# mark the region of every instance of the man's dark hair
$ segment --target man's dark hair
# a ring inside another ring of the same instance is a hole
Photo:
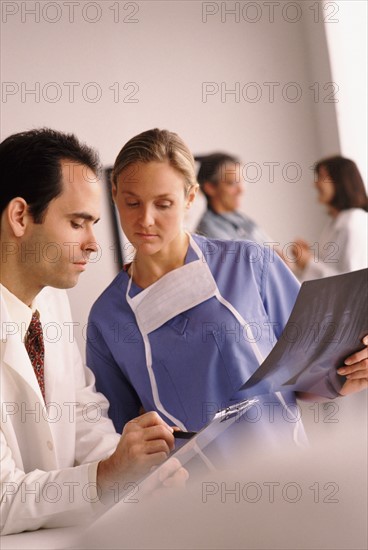
[[[11,135],[0,144],[0,172],[2,180],[0,195],[0,216],[11,200],[16,197],[22,197],[27,203],[35,223],[42,223],[47,208],[50,202],[62,193],[62,172],[61,161],[65,160],[87,166],[97,175],[100,168],[99,158],[96,151],[84,144],[80,143],[74,134],[67,134],[47,128],[41,128]]]
[[[330,203],[336,210],[340,211],[352,208],[361,208],[368,212],[368,199],[363,180],[357,166],[354,161],[340,156],[334,156],[319,161],[315,166],[315,172],[317,176],[322,166],[325,168],[330,177],[335,189],[335,194]]]
[[[203,185],[207,182],[213,183],[211,184],[216,185],[219,183],[221,174],[220,168],[225,164],[229,162],[232,163],[238,163],[239,161],[237,158],[226,153],[218,152],[203,156],[195,156],[195,160],[200,163],[199,170],[197,176],[197,180],[199,184],[202,191],[206,197],[208,202],[210,198],[206,193]]]
[[[195,156],[195,160],[199,162],[200,164],[199,170],[197,176],[198,183],[201,185],[207,181],[214,184],[218,183],[219,172],[219,168],[224,164],[228,162],[234,163],[239,162],[237,158],[226,153],[218,152],[203,156]]]

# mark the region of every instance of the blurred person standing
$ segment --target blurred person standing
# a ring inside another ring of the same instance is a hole
[[[330,218],[323,230],[318,242],[312,247],[303,239],[296,239],[293,249],[298,276],[301,281],[325,277],[362,269],[368,266],[368,198],[361,175],[356,165],[352,160],[339,156],[335,156],[318,161],[315,167],[316,178],[315,183],[317,189],[319,202],[325,205]]]

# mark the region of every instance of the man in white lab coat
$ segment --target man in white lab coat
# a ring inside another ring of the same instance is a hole
[[[98,159],[94,151],[78,142],[76,137],[45,129],[14,134],[0,144],[0,169],[3,181],[0,193],[1,205],[1,423],[0,479],[1,483],[0,531],[2,535],[41,528],[74,524],[101,512],[106,504],[116,501],[137,480],[154,466],[162,462],[174,446],[173,430],[154,413],[148,413],[128,423],[121,437],[116,433],[106,413],[108,401],[94,389],[94,378],[90,370],[84,367],[76,344],[71,335],[72,320],[65,289],[74,286],[96,247],[93,226],[99,219]],[[35,311],[43,327],[42,367],[35,365],[25,345]],[[179,470],[176,475],[184,479],[186,473]]]

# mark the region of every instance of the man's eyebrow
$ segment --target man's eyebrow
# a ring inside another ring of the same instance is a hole
[[[100,218],[96,218],[90,214],[85,212],[75,212],[68,215],[68,216],[70,219],[75,218],[79,218],[96,223],[100,220]]]

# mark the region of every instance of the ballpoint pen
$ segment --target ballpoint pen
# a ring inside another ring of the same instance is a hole
[[[189,439],[196,435],[197,433],[198,432],[186,431],[177,430],[173,432],[173,434],[175,439]]]

